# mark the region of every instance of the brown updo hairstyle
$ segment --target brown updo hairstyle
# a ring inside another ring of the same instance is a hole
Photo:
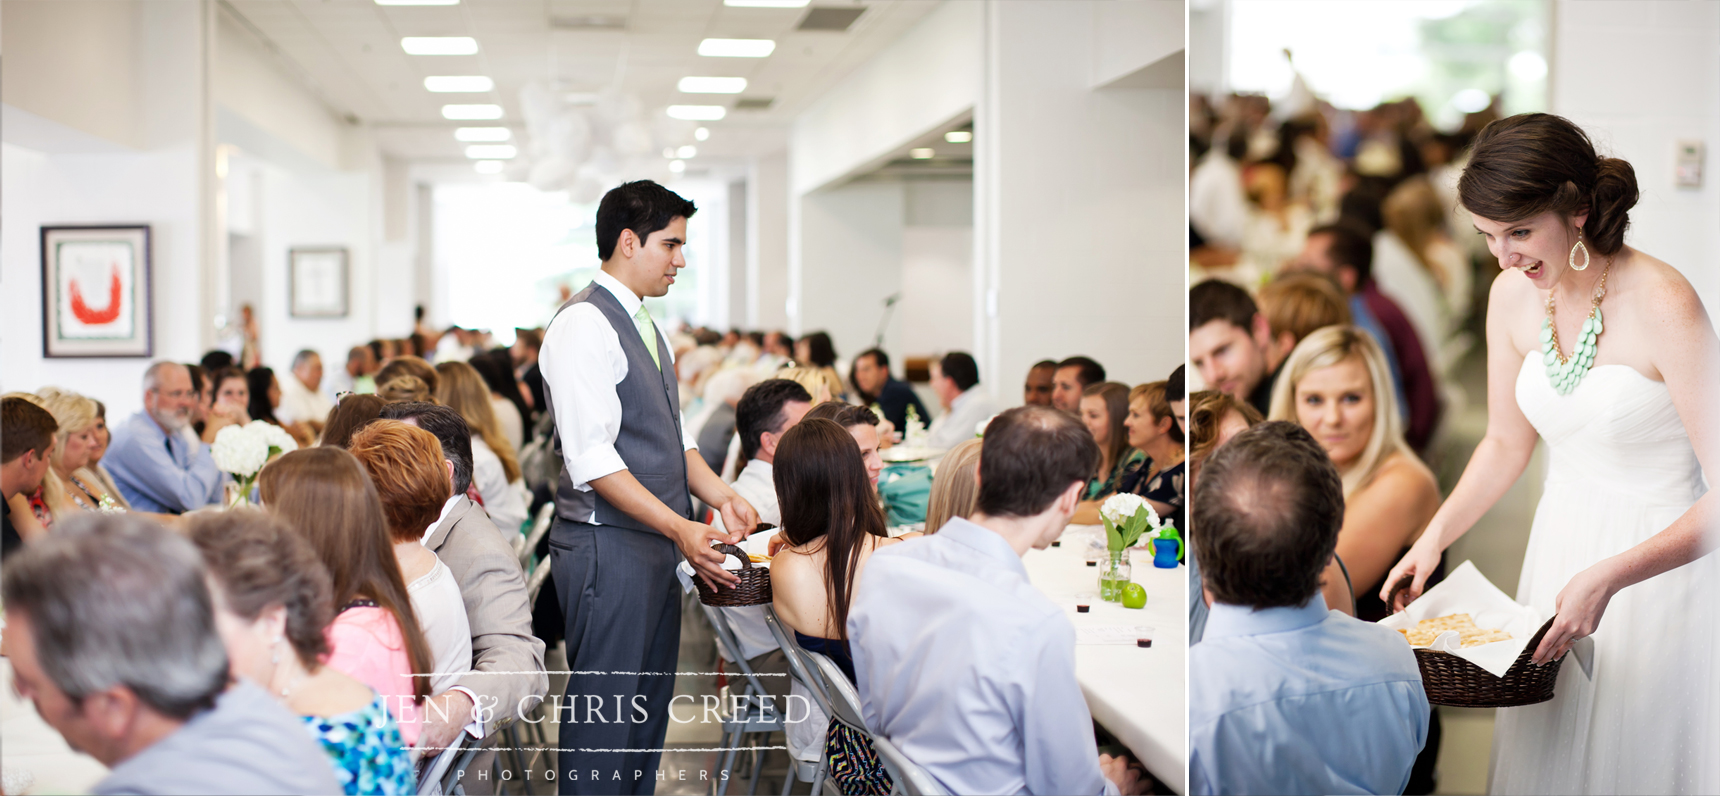
[[[1567,119],[1551,114],[1529,113],[1497,120],[1485,126],[1473,144],[1470,160],[1458,183],[1460,205],[1479,216],[1501,223],[1515,223],[1550,210],[1567,216],[1588,209],[1583,235],[1586,245],[1602,256],[1620,251],[1629,222],[1628,213],[1640,196],[1633,167],[1623,159],[1599,157],[1586,133]]]
[[[200,551],[227,610],[245,621],[254,621],[271,606],[280,605],[286,610],[284,634],[302,665],[311,673],[318,671],[330,650],[324,632],[333,617],[331,579],[310,545],[284,521],[259,509],[242,508],[223,512],[197,512],[187,518],[188,536]]]

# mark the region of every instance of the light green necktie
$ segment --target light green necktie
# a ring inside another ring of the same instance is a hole
[[[654,363],[660,372],[661,366],[657,345],[656,330],[646,307],[642,304],[633,317],[636,327]]]

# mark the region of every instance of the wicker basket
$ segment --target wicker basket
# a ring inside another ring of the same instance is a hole
[[[1541,665],[1531,664],[1531,658],[1554,621],[1550,617],[1532,637],[1503,677],[1495,676],[1474,663],[1452,654],[1423,648],[1414,649],[1425,692],[1430,704],[1458,707],[1490,708],[1523,706],[1551,700],[1563,657]],[[1386,604],[1395,607],[1399,593],[1410,584],[1407,578],[1394,587]]]
[[[769,568],[754,567],[748,554],[736,546],[723,544],[713,546],[717,551],[738,557],[742,563],[742,569],[735,572],[740,582],[733,587],[713,589],[705,583],[703,578],[695,577],[694,582],[702,603],[717,607],[736,607],[769,604],[773,599]]]

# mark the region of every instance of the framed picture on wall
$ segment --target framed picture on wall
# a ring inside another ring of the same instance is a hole
[[[41,251],[43,274],[43,354],[50,358],[102,357],[149,357],[153,355],[153,329],[149,225],[105,225],[101,226],[45,226],[41,228]]]
[[[309,318],[339,318],[348,316],[349,298],[348,273],[348,250],[342,247],[321,247],[317,248],[294,248],[289,251],[289,307],[291,316]]]

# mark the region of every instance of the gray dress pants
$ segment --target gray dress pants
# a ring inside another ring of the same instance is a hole
[[[565,618],[569,677],[563,702],[554,706],[559,735],[559,792],[563,794],[654,793],[659,761],[666,734],[678,660],[681,588],[674,571],[682,557],[673,542],[658,533],[572,522],[556,517],[549,536],[553,579]]]

